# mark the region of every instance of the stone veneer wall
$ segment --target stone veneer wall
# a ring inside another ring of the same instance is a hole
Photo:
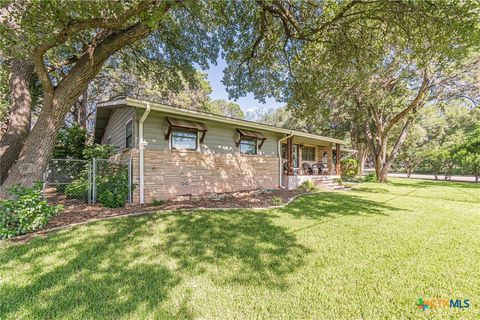
[[[181,151],[145,150],[144,157],[145,170],[144,174],[145,194],[145,202],[149,203],[154,199],[170,199],[180,195],[199,195],[212,192],[218,193],[235,191],[252,190],[259,188],[278,188],[278,158],[271,156],[257,156],[234,153],[219,154],[187,151]],[[138,150],[132,150],[133,166],[133,182],[135,186],[133,198],[134,203],[139,203],[139,171]]]

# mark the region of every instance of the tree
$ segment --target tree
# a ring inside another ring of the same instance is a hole
[[[221,99],[217,99],[219,100],[214,100],[208,103],[207,110],[205,111],[208,111],[212,113],[219,114],[234,118],[243,119],[245,116],[240,106],[236,103],[229,101],[228,101]]]
[[[407,176],[409,179],[412,173],[420,164],[424,158],[424,154],[425,152],[424,148],[427,142],[426,131],[424,127],[419,124],[415,124],[412,128],[409,134],[405,140],[399,152],[399,156],[396,160],[396,164],[407,173]]]
[[[429,2],[375,1],[352,1],[332,4],[328,2],[294,4],[288,1],[278,1],[274,3],[263,3],[262,10],[253,12],[253,26],[247,25],[239,36],[241,41],[232,44],[226,56],[229,64],[224,81],[230,88],[229,92],[235,97],[251,91],[258,97],[273,96],[288,103],[293,108],[305,110],[304,114],[317,115],[322,114],[321,109],[334,105],[344,109],[357,123],[361,123],[370,152],[373,156],[378,180],[383,182],[405,139],[415,117],[415,112],[431,99],[445,99],[461,92],[458,87],[471,78],[468,74],[479,65],[474,61],[466,61],[478,46],[478,16],[475,4],[444,1]],[[400,127],[399,135],[392,138],[392,129]]]
[[[477,122],[476,129],[469,133],[466,138],[464,143],[455,148],[455,157],[466,173],[475,176],[475,180],[478,184],[480,177],[480,122]]]
[[[30,2],[25,13],[15,10],[16,1],[8,15],[17,21],[22,32],[23,38],[2,25],[0,29],[0,50],[10,56],[31,57],[44,93],[42,109],[35,125],[28,136],[16,163],[11,169],[3,187],[19,184],[28,186],[40,178],[52,153],[57,134],[62,126],[66,115],[76,100],[87,88],[88,84],[99,72],[106,61],[126,47],[132,45],[132,50],[149,51],[143,55],[158,61],[158,65],[164,70],[163,75],[169,77],[167,83],[179,86],[178,75],[180,71],[183,77],[191,80],[194,71],[193,62],[205,68],[209,59],[216,58],[215,39],[211,32],[214,10],[208,10],[205,2],[133,1],[128,3],[105,1],[90,2],[87,7],[83,2],[57,1],[55,2]],[[15,52],[8,50],[15,47]],[[18,51],[19,45],[24,49]]]

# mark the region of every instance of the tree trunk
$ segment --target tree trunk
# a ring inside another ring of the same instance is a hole
[[[365,173],[365,163],[367,158],[368,152],[368,148],[367,148],[363,146],[358,151],[357,157],[359,168],[359,173],[362,177]]]
[[[45,92],[42,110],[36,123],[28,137],[16,163],[2,186],[4,189],[14,185],[31,186],[36,182],[41,180],[52,153],[58,133],[64,122],[65,117],[78,97],[86,90],[89,82],[97,75],[105,61],[114,53],[125,46],[133,43],[149,34],[150,28],[141,24],[137,24],[126,29],[109,33],[104,40],[95,47],[91,49],[82,56],[64,79],[54,89],[43,65],[43,57],[34,56],[36,70]]]
[[[10,67],[9,86],[11,101],[10,112],[7,129],[0,142],[0,185],[6,179],[8,172],[17,159],[21,151],[30,130],[31,120],[31,107],[32,99],[30,91],[30,81],[33,75],[34,67],[32,63],[28,61],[13,60]]]

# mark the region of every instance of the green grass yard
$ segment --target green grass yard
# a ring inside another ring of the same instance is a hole
[[[80,226],[20,245],[0,241],[0,319],[60,318],[65,319],[123,318],[184,319],[391,319],[445,318],[475,319],[480,317],[480,187],[469,184],[400,179],[393,180],[389,185],[363,184],[348,192],[329,192],[303,197],[283,209],[257,211],[241,210],[159,214],[102,221]],[[415,303],[420,299],[470,299],[470,309],[446,309],[418,310]]]

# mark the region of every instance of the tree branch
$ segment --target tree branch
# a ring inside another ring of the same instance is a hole
[[[392,119],[388,123],[385,128],[385,133],[387,133],[391,130],[393,126],[403,119],[410,112],[419,106],[423,101],[426,95],[426,93],[429,87],[429,79],[427,71],[423,71],[423,80],[421,85],[414,100],[410,103],[408,107],[407,107],[399,113]]]

